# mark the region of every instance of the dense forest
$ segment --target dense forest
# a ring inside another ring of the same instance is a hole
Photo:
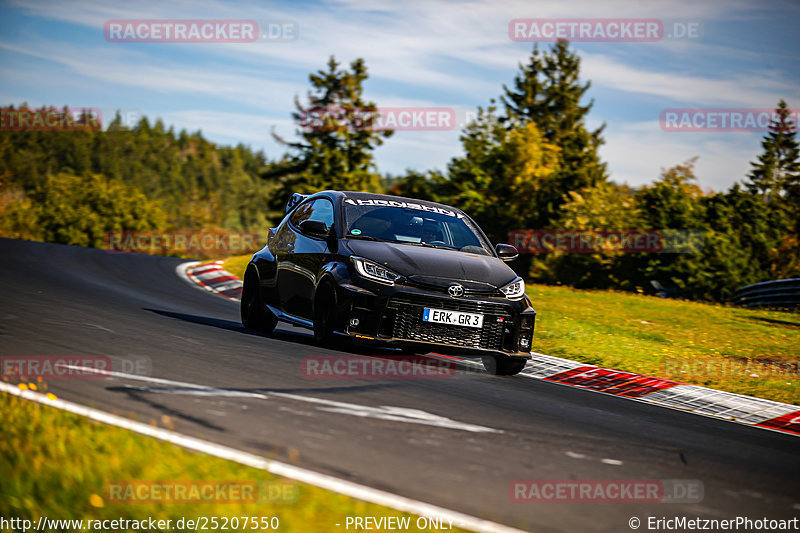
[[[311,74],[308,102],[296,101],[297,142],[284,141],[286,153],[273,160],[244,146],[218,146],[199,133],[175,132],[160,121],[141,120],[134,128],[123,127],[119,116],[101,130],[88,124],[63,131],[18,128],[0,129],[0,236],[99,247],[108,231],[263,231],[280,219],[286,198],[293,192],[311,192],[328,188],[383,192],[438,201],[459,207],[471,214],[495,242],[506,242],[511,229],[622,230],[636,228],[686,231],[699,236],[701,245],[690,253],[557,253],[524,255],[513,266],[526,278],[541,282],[569,284],[580,288],[614,288],[696,299],[725,301],[742,285],[766,280],[800,276],[800,161],[796,130],[785,101],[778,102],[774,120],[749,173],[724,192],[703,191],[695,177],[693,153],[642,188],[615,183],[597,153],[603,142],[603,127],[590,131],[584,124],[593,102],[585,102],[591,83],[579,83],[580,59],[564,40],[543,51],[536,48],[511,84],[461,132],[463,155],[454,157],[445,171],[409,172],[400,176],[380,176],[374,162],[372,150],[390,139],[392,132],[361,128],[342,122],[333,127],[314,129],[300,127],[305,109],[374,110],[377,105],[364,99],[361,86],[369,74],[362,59],[343,67],[332,58],[324,69]],[[28,108],[7,106],[2,113],[17,113]],[[39,112],[60,112],[53,107]]]
[[[65,131],[3,131],[0,135],[0,232],[5,236],[87,246],[101,246],[105,232],[127,230],[189,230],[220,231],[264,230],[280,214],[270,211],[268,205],[277,182],[261,178],[273,167],[264,154],[240,145],[234,148],[215,145],[199,133],[175,132],[158,120],[153,125],[144,117],[134,128],[123,128],[117,116],[104,131],[88,128]],[[63,112],[52,108],[35,112]],[[3,112],[21,112],[9,106]]]

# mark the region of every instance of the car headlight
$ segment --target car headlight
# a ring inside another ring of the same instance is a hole
[[[359,275],[371,280],[392,285],[401,276],[375,262],[362,258],[353,256],[352,259]]]
[[[525,293],[525,287],[523,279],[519,279],[505,286],[500,289],[507,298],[512,299],[519,299],[523,297]]]

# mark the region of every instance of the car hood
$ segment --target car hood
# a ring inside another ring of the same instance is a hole
[[[477,288],[488,285],[498,289],[514,280],[517,276],[514,271],[498,258],[494,257],[436,248],[394,243],[348,239],[347,244],[354,254],[384,265],[397,273],[410,279],[426,285],[447,286],[451,281],[472,282],[464,285],[473,285]]]

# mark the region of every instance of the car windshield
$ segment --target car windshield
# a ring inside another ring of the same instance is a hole
[[[344,203],[346,233],[347,237],[453,249],[472,254],[492,255],[490,247],[470,219],[458,211],[425,204],[401,201],[345,198]]]

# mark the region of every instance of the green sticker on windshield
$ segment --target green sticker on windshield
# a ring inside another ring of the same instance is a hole
[[[359,235],[361,234],[361,230],[359,229],[353,229],[352,231],[351,229],[351,234],[355,235]]]

